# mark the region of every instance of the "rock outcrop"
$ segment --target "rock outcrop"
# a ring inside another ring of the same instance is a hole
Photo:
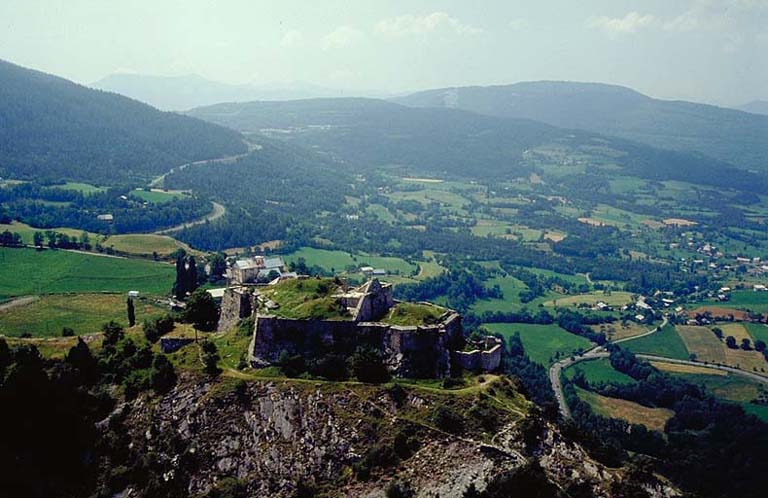
[[[497,476],[533,460],[539,461],[549,479],[562,488],[579,482],[590,487],[593,496],[610,496],[611,484],[621,479],[621,472],[596,463],[578,446],[563,439],[555,427],[548,425],[535,449],[525,448],[517,427],[518,418],[500,410],[496,415],[502,429],[492,438],[469,428],[457,437],[433,426],[430,417],[420,418],[456,398],[428,390],[405,390],[398,393],[383,387],[326,383],[255,381],[239,385],[232,380],[216,382],[185,377],[173,391],[159,399],[140,399],[124,407],[130,451],[140,455],[152,455],[152,466],[167,484],[176,485],[186,496],[203,495],[227,480],[238,482],[249,496],[290,497],[301,484],[332,492],[327,496],[384,498],[387,487],[395,480],[408,483],[418,497],[460,498],[470,485],[481,491]],[[360,478],[357,474],[361,460],[395,441],[399,431],[418,439],[414,452],[389,463],[380,451],[368,476]],[[655,490],[654,496],[675,496],[675,491],[658,483],[649,483],[647,488]],[[122,495],[143,497],[144,491],[129,484]]]

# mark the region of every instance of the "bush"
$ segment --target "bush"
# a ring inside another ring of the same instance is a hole
[[[451,409],[445,406],[439,406],[436,411],[433,417],[433,420],[436,426],[442,430],[454,434],[460,434],[464,429],[464,422],[463,418]]]
[[[297,377],[306,371],[306,364],[304,358],[300,355],[291,355],[286,351],[282,351],[278,358],[278,366],[283,374],[288,377]]]
[[[411,487],[410,484],[406,482],[394,481],[389,484],[386,490],[386,498],[411,498],[416,495],[414,491]]]
[[[337,381],[347,379],[349,376],[345,356],[333,354],[329,354],[320,358],[314,362],[310,369],[310,374],[317,376],[322,377],[328,380],[333,380]]]
[[[202,346],[203,354],[203,362],[205,366],[205,372],[213,376],[220,374],[222,370],[218,366],[218,362],[220,359],[216,345],[213,342],[205,341]]]
[[[359,348],[350,359],[351,370],[356,378],[361,382],[378,384],[386,382],[390,379],[390,375],[384,363],[380,353],[370,348]]]

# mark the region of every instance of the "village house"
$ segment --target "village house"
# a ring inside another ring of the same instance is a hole
[[[269,278],[270,274],[274,275],[273,271],[279,276],[285,273],[285,264],[281,257],[274,257],[254,256],[249,258],[238,259],[231,267],[228,272],[229,280],[234,283],[239,285],[257,283],[260,279],[264,280]]]

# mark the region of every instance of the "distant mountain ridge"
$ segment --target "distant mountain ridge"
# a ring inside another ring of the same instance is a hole
[[[768,101],[764,100],[755,100],[734,108],[738,110],[755,114],[768,115]]]
[[[424,91],[390,100],[399,104],[416,107],[449,107],[493,116],[530,119],[565,128],[586,130],[627,139],[661,148],[679,151],[695,151],[745,169],[768,171],[768,117],[702,104],[654,99],[626,87],[596,83],[583,83],[548,81],[538,81],[499,86],[480,86],[447,88]]]
[[[147,105],[122,96],[81,86],[65,79],[0,60],[0,176],[56,180],[69,179],[108,183],[133,182],[165,172],[175,166],[188,162],[238,154],[247,150],[240,134],[228,129],[175,113],[161,112]]]
[[[191,115],[247,133],[265,133],[348,164],[354,170],[398,166],[414,172],[424,171],[475,178],[505,178],[528,175],[539,158],[556,151],[545,162],[557,162],[560,149],[572,157],[589,154],[591,166],[621,167],[627,174],[661,180],[669,179],[686,180],[696,177],[699,183],[750,190],[766,188],[765,176],[737,170],[730,164],[700,155],[671,151],[587,131],[560,128],[530,119],[505,118],[443,107],[408,107],[388,101],[373,99],[347,98],[271,102],[228,103],[190,110]]]
[[[346,91],[297,82],[280,85],[255,85],[245,84],[235,85],[209,80],[195,74],[180,76],[162,76],[120,73],[110,75],[89,85],[94,88],[118,93],[149,104],[163,110],[184,111],[197,107],[227,102],[243,102],[257,100],[288,100],[329,97],[344,97]]]

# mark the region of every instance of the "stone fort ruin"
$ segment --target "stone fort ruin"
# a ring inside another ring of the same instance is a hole
[[[440,378],[449,376],[458,370],[489,371],[497,369],[501,359],[501,343],[479,345],[475,350],[467,351],[460,316],[457,312],[428,303],[403,303],[393,299],[391,284],[381,282],[374,278],[359,287],[347,288],[338,281],[303,277],[295,279],[277,279],[266,286],[236,286],[227,288],[223,297],[219,330],[227,330],[244,318],[252,318],[254,324],[248,355],[250,363],[255,367],[264,367],[276,364],[281,354],[300,355],[308,360],[328,354],[350,356],[360,347],[373,349],[380,354],[392,376],[414,378]]]

